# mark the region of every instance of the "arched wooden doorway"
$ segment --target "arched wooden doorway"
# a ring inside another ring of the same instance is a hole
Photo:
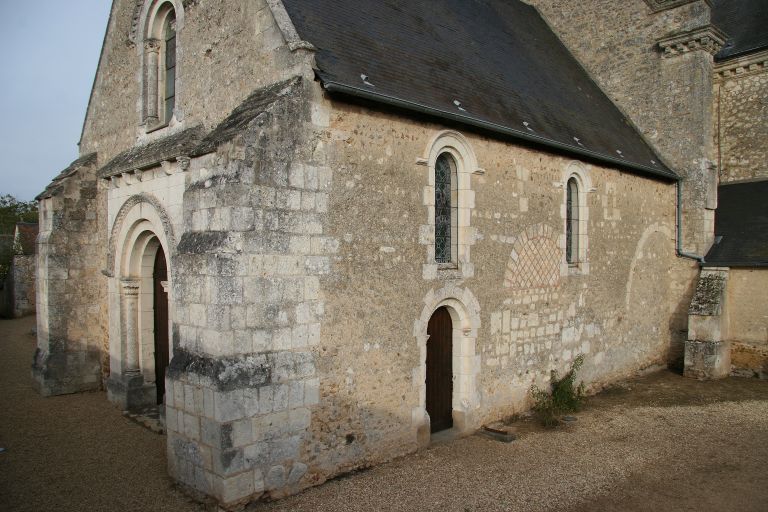
[[[153,299],[154,321],[154,350],[157,403],[161,405],[164,401],[165,389],[165,375],[169,362],[169,330],[168,297],[166,289],[168,285],[167,266],[165,255],[161,245],[157,250],[155,257],[153,271]]]
[[[430,431],[433,433],[448,429],[453,427],[452,408],[453,386],[452,349],[453,326],[450,313],[446,307],[440,307],[433,314],[429,321],[427,331],[428,336],[426,362],[426,409],[430,419]]]

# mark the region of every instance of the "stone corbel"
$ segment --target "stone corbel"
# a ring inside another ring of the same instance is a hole
[[[715,71],[715,79],[716,81],[766,72],[768,69],[768,50],[759,51],[741,57],[730,59],[716,64]]]
[[[191,161],[190,157],[186,156],[178,156],[177,159],[178,165],[182,172],[189,170]]]
[[[169,160],[164,160],[160,162],[161,167],[165,173],[165,174],[170,176],[174,173],[174,169],[172,164]]]
[[[726,35],[716,27],[710,24],[693,30],[671,34],[657,41],[658,46],[661,52],[663,57],[668,58],[694,51],[702,50],[714,55],[720,51],[725,43],[726,39]]]
[[[136,171],[128,171],[122,173],[121,176],[125,184],[130,186],[131,185],[135,184],[138,180],[136,175]]]

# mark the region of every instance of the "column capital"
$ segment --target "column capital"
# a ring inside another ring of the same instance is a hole
[[[139,293],[140,285],[140,281],[136,279],[125,278],[120,280],[120,286],[121,294],[125,296],[137,296]]]
[[[155,53],[160,51],[161,45],[161,41],[158,39],[146,39],[144,42],[144,48],[146,52],[150,52]]]

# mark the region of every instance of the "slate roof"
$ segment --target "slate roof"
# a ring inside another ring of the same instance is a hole
[[[278,99],[291,93],[301,79],[290,79],[272,85],[264,89],[260,89],[254,92],[242,103],[223,121],[200,142],[189,155],[195,157],[215,151],[220,145],[229,141],[244,130],[254,119],[267,110],[267,107]]]
[[[716,241],[705,258],[706,265],[713,266],[761,267],[768,266],[768,180],[720,185],[718,189],[718,206],[715,216],[715,231]]]
[[[600,89],[556,36],[535,8],[516,0],[282,0],[300,37],[316,47],[316,74],[329,92],[355,96],[404,109],[436,116],[593,158],[651,175],[676,179],[676,175],[662,163],[639,133]]]
[[[99,177],[106,178],[137,169],[149,168],[167,160],[174,160],[181,156],[196,157],[213,152],[221,145],[231,140],[245,129],[255,119],[277,100],[292,93],[301,79],[292,78],[254,92],[228,115],[217,127],[210,131],[201,126],[192,127],[156,140],[144,145],[134,147],[119,154],[98,171]]]
[[[181,156],[188,156],[204,137],[206,131],[200,126],[195,126],[144,145],[135,147],[121,153],[114,158],[99,171],[99,177],[104,178],[118,175],[124,172],[150,167],[166,160],[173,160]]]
[[[714,0],[712,12],[712,22],[728,36],[726,44],[716,56],[716,60],[723,60],[756,51],[768,48],[768,0]]]
[[[44,191],[35,198],[38,201],[44,198],[50,197],[58,192],[61,186],[63,180],[75,174],[79,170],[84,167],[95,164],[97,160],[97,153],[93,152],[82,156],[74,161],[54,178]]]

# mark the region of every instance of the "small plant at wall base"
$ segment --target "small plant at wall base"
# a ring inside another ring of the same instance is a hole
[[[560,424],[561,415],[578,411],[584,402],[584,386],[583,382],[575,386],[576,373],[584,363],[584,355],[579,355],[574,360],[569,370],[562,378],[558,378],[556,370],[551,370],[551,382],[549,391],[543,390],[532,384],[530,391],[531,395],[535,402],[533,409],[542,423],[546,427],[554,427]]]

